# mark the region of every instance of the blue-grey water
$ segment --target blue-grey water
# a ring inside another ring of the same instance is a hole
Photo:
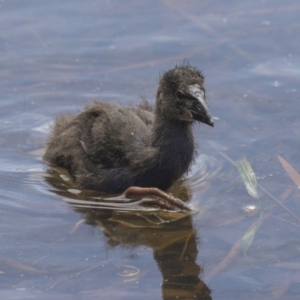
[[[292,0],[217,1],[119,0],[26,1],[2,0],[0,4],[0,206],[0,299],[195,299],[298,299],[300,292],[300,200],[298,186],[288,177],[277,156],[281,156],[300,173],[300,108],[299,104],[300,52],[300,3]],[[198,155],[186,183],[172,192],[182,198],[190,198],[189,203],[194,210],[192,215],[139,208],[109,210],[81,203],[97,199],[97,194],[74,189],[67,173],[59,169],[50,170],[41,157],[55,117],[63,113],[75,113],[94,100],[100,99],[124,105],[138,103],[142,96],[153,101],[160,73],[185,60],[199,67],[205,75],[207,99],[215,121],[214,129],[202,124],[194,127],[198,148]],[[237,169],[231,162],[246,157],[257,178],[259,200],[250,196]]]

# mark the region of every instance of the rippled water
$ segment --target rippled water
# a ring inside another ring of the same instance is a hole
[[[0,112],[0,262],[0,299],[257,299],[298,299],[300,291],[299,240],[300,213],[298,189],[278,160],[279,155],[300,172],[299,48],[299,27],[300,5],[295,1],[184,1],[73,1],[4,1],[0,2],[2,29],[0,33],[0,87],[1,91]],[[99,193],[76,190],[66,172],[60,169],[51,169],[40,159],[55,116],[62,113],[74,113],[97,98],[121,104],[136,104],[142,96],[153,101],[160,72],[186,59],[205,73],[208,102],[215,119],[214,129],[204,125],[194,127],[199,149],[195,163],[187,179],[171,189],[176,196],[189,201],[194,213],[171,212],[135,205],[112,210],[103,204]],[[237,168],[230,163],[246,156],[258,180],[258,201],[248,194]]]

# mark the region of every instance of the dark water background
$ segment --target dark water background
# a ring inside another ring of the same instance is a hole
[[[300,291],[300,216],[299,191],[280,164],[278,154],[285,159],[300,173],[300,108],[299,104],[300,50],[300,3],[291,0],[241,1],[119,1],[79,1],[0,0],[0,92],[0,299],[211,299],[299,299]],[[141,96],[153,101],[160,73],[185,59],[202,69],[206,77],[207,96],[212,113],[215,117],[215,128],[196,124],[195,134],[199,147],[199,155],[188,184],[191,195],[190,204],[196,212],[192,215],[141,210],[128,212],[81,208],[72,201],[92,197],[68,186],[67,178],[60,169],[56,174],[48,174],[48,166],[41,160],[42,150],[49,134],[49,125],[59,113],[74,113],[97,98],[121,104],[138,103]],[[235,160],[246,156],[258,178],[258,184],[274,196],[285,209],[259,188],[259,201],[250,197],[236,168],[221,153]],[[254,213],[246,214],[243,207],[253,205]]]

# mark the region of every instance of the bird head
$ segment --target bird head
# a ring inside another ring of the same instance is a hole
[[[205,97],[204,77],[197,68],[187,65],[177,65],[175,68],[168,70],[162,75],[157,92],[157,101],[156,105],[159,113],[161,113],[163,117],[174,121],[183,122],[188,122],[199,121],[214,127],[213,120],[208,108]]]

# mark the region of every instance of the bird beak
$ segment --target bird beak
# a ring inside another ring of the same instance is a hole
[[[195,99],[195,101],[192,107],[191,111],[193,115],[194,120],[196,120],[211,126],[214,127],[214,123],[211,115],[206,102],[203,89],[202,90],[198,84],[194,84],[189,86],[189,92],[191,96]]]

